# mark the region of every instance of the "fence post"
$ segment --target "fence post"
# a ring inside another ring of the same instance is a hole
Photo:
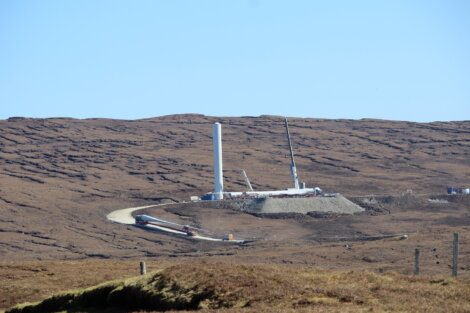
[[[454,233],[453,236],[453,250],[452,269],[452,275],[453,277],[457,277],[458,273],[458,265],[459,245],[459,235],[458,233]]]
[[[140,261],[140,275],[145,275],[146,273],[146,266],[145,261]]]
[[[420,256],[420,251],[417,247],[415,250],[415,258],[414,269],[414,273],[415,275],[419,275],[420,270],[419,266]]]

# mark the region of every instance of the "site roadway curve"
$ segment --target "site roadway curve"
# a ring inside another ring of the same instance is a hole
[[[109,221],[126,225],[134,225],[147,230],[154,231],[159,231],[174,235],[187,237],[189,239],[201,240],[208,241],[229,243],[233,243],[242,244],[246,242],[245,240],[225,240],[221,238],[216,238],[205,236],[198,235],[190,236],[183,232],[174,230],[166,227],[153,225],[136,225],[134,217],[132,215],[133,212],[153,207],[161,206],[165,206],[165,204],[154,204],[156,205],[151,205],[121,209],[113,211],[106,216]]]

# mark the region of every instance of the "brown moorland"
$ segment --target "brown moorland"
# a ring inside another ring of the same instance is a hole
[[[224,246],[198,242],[111,223],[106,220],[106,214],[120,208],[166,202],[186,200],[192,195],[200,195],[212,189],[211,124],[216,121],[223,123],[224,171],[227,190],[245,190],[240,168],[246,170],[256,190],[290,187],[289,162],[282,118],[273,116],[230,118],[220,118],[197,115],[179,115],[132,121],[97,119],[79,120],[63,118],[45,119],[29,119],[15,118],[0,122],[0,295],[0,307],[8,307],[18,302],[38,300],[61,290],[90,286],[106,280],[133,276],[137,269],[136,260],[143,258],[160,265],[208,258],[222,263],[265,264],[282,264],[294,267],[309,266],[339,270],[366,270],[411,274],[414,247],[422,249],[422,272],[432,275],[449,275],[452,232],[459,231],[461,238],[460,274],[463,280],[470,275],[470,250],[467,243],[470,233],[470,201],[468,197],[440,196],[448,185],[465,186],[470,176],[470,121],[422,123],[374,120],[328,120],[291,118],[290,123],[300,178],[310,186],[321,186],[325,191],[339,192],[368,209],[366,213],[353,216],[310,217],[288,216],[277,218],[253,216],[225,208],[213,209],[197,205],[191,210],[148,210],[153,214],[161,214],[175,221],[186,221],[218,233],[233,232],[240,237],[254,237],[259,240],[246,246]],[[360,241],[359,237],[395,233],[409,233],[409,240]]]
[[[199,310],[203,312],[225,311],[230,312],[295,312],[299,311],[334,312],[381,311],[392,312],[427,312],[432,311],[461,312],[470,311],[470,284],[452,279],[421,277],[413,277],[390,273],[380,275],[364,271],[342,271],[316,270],[302,266],[244,265],[225,263],[196,262],[170,266],[156,272],[139,277],[108,282],[95,287],[62,293],[38,303],[24,304],[7,311],[7,313],[32,313],[53,312],[65,310],[73,312],[94,312],[100,309],[121,312],[144,310],[148,311]]]

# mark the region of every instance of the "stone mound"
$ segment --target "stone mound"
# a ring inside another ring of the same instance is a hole
[[[241,209],[244,211],[251,213],[299,213],[306,214],[310,212],[325,212],[345,214],[352,214],[365,211],[365,209],[356,204],[339,194],[336,194],[331,196],[323,196],[299,198],[265,198],[252,200],[245,204]]]

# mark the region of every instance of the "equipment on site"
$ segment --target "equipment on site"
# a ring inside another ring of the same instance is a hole
[[[285,119],[285,125],[288,142],[290,154],[291,162],[291,174],[294,184],[294,188],[296,189],[300,189],[299,180],[298,178],[296,166],[294,156],[291,139],[289,130],[287,116]]]
[[[295,187],[282,190],[254,191],[248,178],[245,171],[242,172],[248,191],[235,191],[235,192],[223,190],[223,173],[222,150],[222,132],[220,123],[213,123],[213,158],[214,180],[214,191],[201,196],[201,200],[223,200],[224,198],[253,197],[285,197],[308,196],[316,196],[322,194],[321,188],[307,188],[304,182],[300,184],[297,172],[292,144],[287,118],[284,121],[289,146],[290,160],[290,170],[293,182]]]
[[[189,225],[182,225],[175,223],[156,218],[148,215],[135,215],[135,221],[136,225],[142,226],[151,225],[165,228],[167,229],[184,233],[188,236],[197,236],[200,229],[193,227]]]
[[[462,194],[466,195],[470,194],[470,188],[463,188],[451,187],[447,187],[447,194],[452,195]]]
[[[233,234],[229,233],[230,234],[225,234],[223,238],[224,241],[230,241],[234,240],[234,238]]]
[[[201,240],[217,242],[224,242],[238,244],[242,244],[254,241],[253,239],[248,241],[243,239],[235,239],[234,235],[230,233],[223,235],[223,237],[216,237],[210,232],[206,230],[188,225],[183,225],[175,223],[154,217],[149,215],[142,214],[134,216],[135,222],[135,226],[149,230],[158,231],[181,236],[188,237],[195,240]]]
[[[253,189],[249,179],[245,171],[246,170],[242,170],[242,175],[245,181],[245,183],[249,191],[253,191]]]

